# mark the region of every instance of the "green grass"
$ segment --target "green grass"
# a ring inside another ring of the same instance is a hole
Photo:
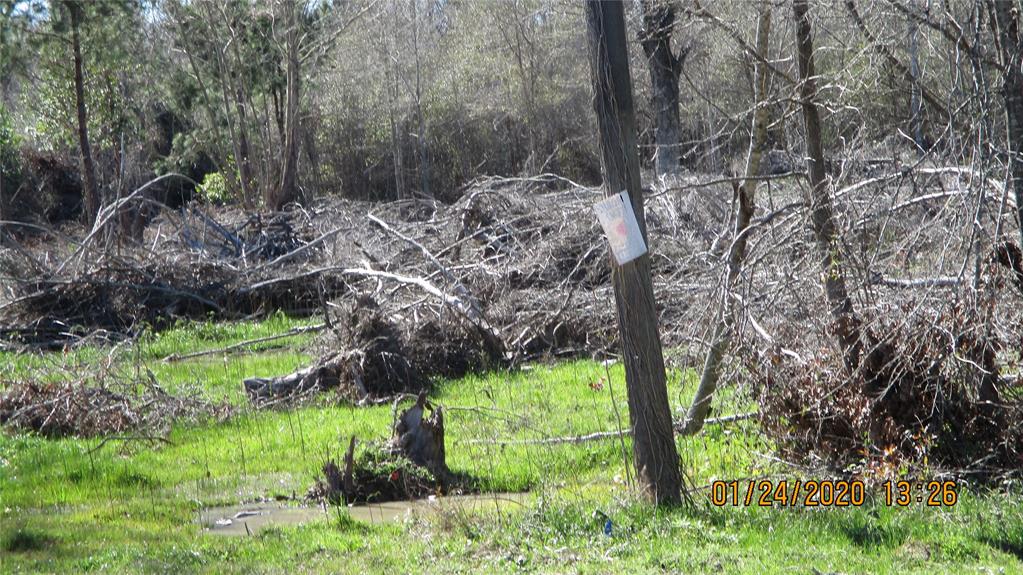
[[[709,505],[705,491],[696,492],[697,507],[659,511],[639,501],[628,485],[629,440],[555,445],[499,444],[503,440],[530,440],[616,429],[618,418],[627,426],[628,408],[620,365],[610,369],[610,383],[603,365],[582,361],[440,382],[431,399],[446,407],[447,457],[452,470],[473,475],[488,491],[531,491],[527,503],[479,513],[445,511],[397,525],[371,525],[335,519],[267,530],[254,537],[228,538],[203,533],[196,518],[202,507],[305,493],[327,453],[336,454],[353,434],[364,442],[386,438],[392,407],[309,407],[286,411],[246,410],[240,388],[242,378],[287,372],[306,363],[309,335],[288,339],[255,353],[214,356],[173,363],[160,361],[168,354],[216,348],[286,330],[300,323],[281,317],[263,323],[187,324],[117,352],[113,361],[125,369],[147,366],[167,388],[200,387],[212,397],[236,403],[242,411],[229,421],[177,424],[165,443],[40,438],[26,434],[0,434],[0,572],[468,573],[472,572],[773,573],[952,573],[1023,572],[1023,495],[963,493],[955,508],[889,508],[870,500],[863,508],[717,508]],[[697,437],[678,440],[685,468],[694,486],[704,486],[714,479],[787,474],[761,455],[772,451],[749,421],[723,427],[714,425]],[[42,374],[58,378],[104,360],[108,351],[85,348],[64,356],[2,356],[6,379]],[[671,373],[669,395],[676,410],[687,400],[693,383],[691,371]],[[751,409],[747,398],[726,392],[714,408],[723,414]],[[598,511],[612,518],[613,537],[605,537]]]

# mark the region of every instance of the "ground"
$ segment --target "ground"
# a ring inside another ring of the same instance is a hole
[[[553,445],[499,443],[508,440],[533,440],[617,429],[629,418],[621,367],[586,361],[536,365],[437,383],[430,400],[447,407],[447,460],[453,471],[471,475],[486,492],[529,492],[522,502],[474,513],[457,508],[417,514],[397,524],[368,524],[351,518],[343,509],[324,519],[298,526],[274,527],[250,537],[217,536],[203,530],[198,518],[202,508],[303,494],[312,483],[326,455],[335,455],[353,434],[364,441],[386,438],[392,406],[354,407],[321,404],[286,410],[255,411],[245,406],[242,378],[282,374],[308,363],[311,334],[268,343],[248,353],[164,363],[169,354],[216,348],[312,322],[277,316],[263,322],[189,323],[117,348],[83,348],[66,353],[0,356],[0,382],[27,377],[59,377],[107,361],[148,369],[168,391],[198,393],[236,406],[232,417],[175,424],[166,441],[51,439],[8,430],[0,436],[0,572],[417,573],[522,572],[567,573],[1023,573],[1023,492],[1011,485],[996,490],[964,489],[953,508],[887,507],[873,492],[861,508],[750,508],[710,505],[707,487],[714,479],[807,478],[804,473],[775,462],[754,420],[711,426],[696,437],[678,439],[694,502],[690,507],[657,510],[643,503],[628,486],[628,438]],[[669,396],[676,411],[688,400],[695,374],[678,368],[671,373]],[[752,406],[742,393],[731,392],[716,405],[716,415],[749,411]],[[605,516],[611,520],[611,536],[605,533]]]

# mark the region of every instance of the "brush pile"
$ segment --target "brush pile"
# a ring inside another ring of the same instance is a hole
[[[152,378],[138,381],[114,381],[110,377],[70,382],[54,382],[48,383],[33,381],[4,382],[0,394],[0,425],[49,437],[89,437],[114,435],[138,431],[152,437],[165,435],[174,420],[194,420],[205,416],[227,417],[231,410],[225,405],[214,405],[194,397],[172,395],[166,392]]]
[[[865,322],[863,361],[851,374],[841,354],[829,347],[796,362],[776,355],[746,360],[759,390],[763,427],[786,459],[879,481],[896,479],[908,469],[916,473],[940,470],[982,482],[995,482],[1023,468],[1023,387],[1020,380],[1018,352],[1021,332],[1018,327],[984,323],[983,314],[993,318],[1004,297],[1005,274],[989,269],[997,277],[980,291],[988,298],[974,307],[965,298],[938,308],[927,308],[919,301],[908,300],[890,307]]]
[[[138,244],[97,233],[32,243],[7,234],[0,250],[0,336],[10,341],[59,344],[97,329],[130,334],[148,325],[158,329],[178,317],[244,318],[276,311],[322,315],[328,327],[317,342],[319,360],[293,374],[244,382],[252,402],[267,406],[333,389],[343,401],[374,402],[395,394],[420,392],[433,379],[552,357],[598,357],[616,352],[616,317],[607,244],[591,209],[602,193],[552,176],[533,178],[483,178],[460,190],[453,204],[421,199],[380,204],[328,199],[302,210],[256,215],[225,207],[212,212],[158,209]],[[972,167],[920,165],[847,183],[856,170],[837,172],[832,194],[847,292],[863,323],[863,346],[870,366],[849,373],[834,346],[829,310],[821,291],[821,261],[807,223],[804,180],[793,174],[760,183],[745,261],[726,299],[721,290],[734,224],[734,196],[728,179],[688,175],[645,194],[645,211],[662,339],[677,367],[700,367],[726,300],[732,346],[720,380],[761,405],[765,429],[787,458],[842,469],[923,461],[973,470],[1019,466],[1017,380],[1020,343],[1020,251],[1003,242],[1009,229],[1016,229],[1011,200],[976,175]]]
[[[32,249],[18,244],[14,235],[5,239],[17,249],[0,250],[3,267],[0,277],[0,340],[55,348],[97,331],[131,336],[146,328],[163,329],[179,318],[206,319],[213,317],[225,319],[267,315],[278,310],[307,314],[319,310],[324,300],[344,292],[344,282],[327,276],[319,280],[297,278],[274,281],[279,271],[266,264],[299,265],[315,256],[320,246],[312,243],[314,230],[300,212],[244,217],[228,211],[223,218],[243,221],[222,224],[195,208],[183,211],[162,210],[146,230],[144,241],[136,243],[124,235],[119,236],[99,225],[82,240],[71,240],[52,230],[55,241],[35,241]],[[61,250],[66,241],[79,244],[70,256]]]
[[[113,338],[168,326],[178,318],[225,319],[259,316],[282,309],[291,314],[325,314],[332,329],[320,340],[321,358],[305,370],[276,378],[246,381],[245,388],[255,402],[262,404],[303,396],[314,390],[337,389],[345,398],[364,399],[420,390],[430,378],[455,377],[471,371],[552,356],[594,356],[614,352],[616,328],[607,246],[591,209],[601,192],[579,187],[552,177],[521,180],[483,179],[464,189],[454,205],[425,200],[372,204],[333,199],[303,210],[269,214],[246,214],[235,208],[169,210],[158,206],[139,243],[99,228],[78,240],[54,234],[50,240],[8,234],[0,287],[0,341],[57,347],[100,330]],[[680,344],[693,296],[712,293],[712,283],[693,280],[705,269],[706,249],[723,224],[690,199],[672,192],[649,200],[650,235],[658,247],[653,264],[667,343]],[[62,246],[78,243],[69,256]]]

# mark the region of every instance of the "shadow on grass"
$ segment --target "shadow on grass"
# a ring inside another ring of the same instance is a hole
[[[982,537],[981,541],[991,547],[1013,556],[1022,561],[1023,561],[1023,533],[1016,534],[1012,535],[1005,533],[997,537]]]
[[[43,532],[25,528],[19,528],[3,535],[2,540],[0,540],[0,548],[9,553],[26,553],[36,551],[41,551],[51,549],[57,545],[57,539]]]
[[[848,538],[851,542],[860,547],[869,548],[883,547],[888,548],[894,548],[903,544],[907,537],[907,533],[899,526],[881,523],[879,520],[867,513],[853,513],[837,516],[835,523],[836,528]]]

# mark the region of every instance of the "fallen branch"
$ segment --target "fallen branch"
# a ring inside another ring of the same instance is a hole
[[[632,435],[631,429],[618,431],[604,431],[576,436],[568,436],[538,439],[504,440],[473,440],[465,442],[470,444],[507,445],[546,445],[577,444],[608,439],[615,439]],[[759,411],[714,418],[709,418],[704,421],[704,425],[720,425],[754,418],[760,416]],[[676,433],[680,432],[681,424],[677,422],[674,426]]]
[[[152,443],[161,442],[167,445],[173,446],[177,444],[165,437],[159,436],[139,435],[137,436],[110,436],[104,437],[100,443],[87,451],[87,454],[91,455],[106,445],[109,441],[147,441]]]
[[[401,233],[390,226],[382,220],[371,214],[367,214],[367,218],[381,228],[416,248],[427,258],[446,280],[452,283],[453,288],[458,296],[464,299],[475,315],[482,317],[482,313],[479,308],[479,304],[464,285],[422,244],[414,239]]]
[[[310,326],[304,326],[293,328],[284,333],[247,340],[223,347],[209,350],[205,350],[184,354],[171,354],[163,358],[162,361],[167,362],[173,362],[211,355],[227,353],[253,345],[286,338],[307,333],[321,331],[326,328],[326,324],[318,324]]]
[[[954,287],[960,285],[963,280],[955,277],[944,277],[909,279],[904,279],[888,278],[881,276],[870,282],[875,285],[882,285],[890,287],[915,288]]]

